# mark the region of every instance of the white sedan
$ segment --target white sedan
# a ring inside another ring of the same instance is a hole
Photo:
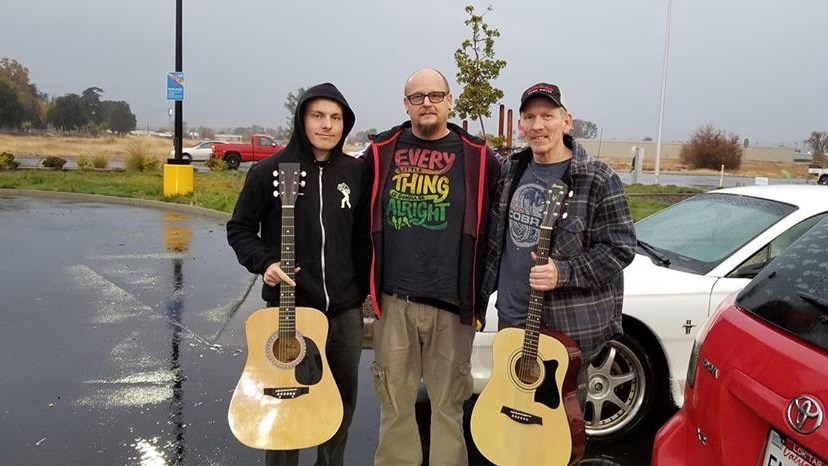
[[[701,326],[727,295],[744,287],[759,270],[792,242],[828,214],[828,187],[811,185],[773,185],[730,188],[700,194],[654,214],[635,224],[639,245],[634,261],[624,270],[625,286],[623,314],[624,336],[607,347],[589,369],[586,411],[587,433],[595,440],[614,439],[629,432],[661,405],[671,400],[679,406],[683,403],[685,378],[693,342]],[[497,313],[493,294],[487,312],[486,327],[475,336],[472,360],[472,372],[475,379],[475,392],[480,392],[490,376],[492,364],[491,347],[497,328]]]
[[[212,147],[214,144],[225,143],[221,141],[205,141],[191,147],[182,148],[182,157],[191,161],[205,161],[211,157],[212,151]],[[174,157],[174,148],[170,153],[170,158]]]

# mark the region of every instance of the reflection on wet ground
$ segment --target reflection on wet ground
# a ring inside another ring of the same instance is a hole
[[[263,453],[242,446],[231,434],[226,420],[228,403],[244,363],[245,353],[243,324],[246,316],[262,304],[254,278],[240,267],[225,241],[224,221],[163,210],[84,202],[0,195],[0,369],[3,375],[0,394],[0,464],[137,464],[141,465],[192,464],[232,465],[261,463]],[[373,356],[371,350],[364,350],[361,361],[360,394],[346,452],[346,465],[370,465],[377,442],[378,408],[372,392],[369,366]],[[585,464],[648,465],[654,426],[633,439],[611,445],[589,444]],[[316,453],[307,449],[301,456],[302,465],[312,465]],[[471,464],[486,464],[471,448]],[[420,405],[420,422],[427,424],[428,416]],[[251,298],[238,306],[252,284]]]

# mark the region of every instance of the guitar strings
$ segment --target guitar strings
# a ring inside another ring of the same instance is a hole
[[[543,293],[538,291],[532,291],[529,304],[529,313],[526,324],[523,353],[518,363],[518,376],[521,381],[529,381],[529,377],[536,363],[535,358],[537,351],[537,343],[540,324],[541,306],[537,303]],[[535,265],[543,265],[547,260],[549,255],[550,237],[550,233],[543,234],[549,231],[542,229],[536,251],[536,256]]]

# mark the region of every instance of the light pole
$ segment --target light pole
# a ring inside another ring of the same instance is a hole
[[[183,0],[176,0],[176,29],[175,34],[176,38],[175,49],[175,72],[183,72],[182,57],[182,24],[183,8],[182,4]],[[174,119],[175,123],[174,134],[175,156],[176,161],[180,162],[182,158],[183,125],[182,120],[183,103],[180,99],[175,101],[175,115]]]
[[[194,170],[189,160],[182,157],[183,126],[182,114],[184,85],[182,63],[182,21],[183,11],[182,4],[183,0],[176,0],[175,43],[175,73],[168,74],[168,100],[175,100],[174,111],[174,157],[168,158],[163,170],[163,191],[165,197],[180,194],[185,195],[193,192]],[[180,88],[181,94],[173,92],[171,97],[171,90],[175,90]],[[170,84],[170,80],[177,82],[177,86]]]
[[[672,0],[668,0],[667,6],[666,25],[663,65],[659,114],[655,162],[655,184],[659,185],[660,159],[661,153],[664,107],[665,103],[666,87],[668,62],[670,35]]]

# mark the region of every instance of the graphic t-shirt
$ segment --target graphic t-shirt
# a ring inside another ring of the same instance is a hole
[[[383,236],[385,253],[383,259],[383,291],[387,293],[399,293],[411,296],[437,298],[456,301],[458,297],[458,263],[464,213],[464,194],[463,145],[459,136],[453,132],[441,139],[434,141],[425,141],[414,136],[410,129],[406,129],[398,139],[387,184],[384,188],[384,216]]]
[[[537,246],[546,198],[546,189],[554,180],[560,180],[568,168],[571,158],[561,162],[549,164],[538,164],[531,160],[519,181],[510,203],[508,229],[503,250],[498,281],[498,295],[496,305],[500,322],[511,324],[522,324],[526,319],[531,291],[529,284],[529,272],[534,263],[531,256]]]

